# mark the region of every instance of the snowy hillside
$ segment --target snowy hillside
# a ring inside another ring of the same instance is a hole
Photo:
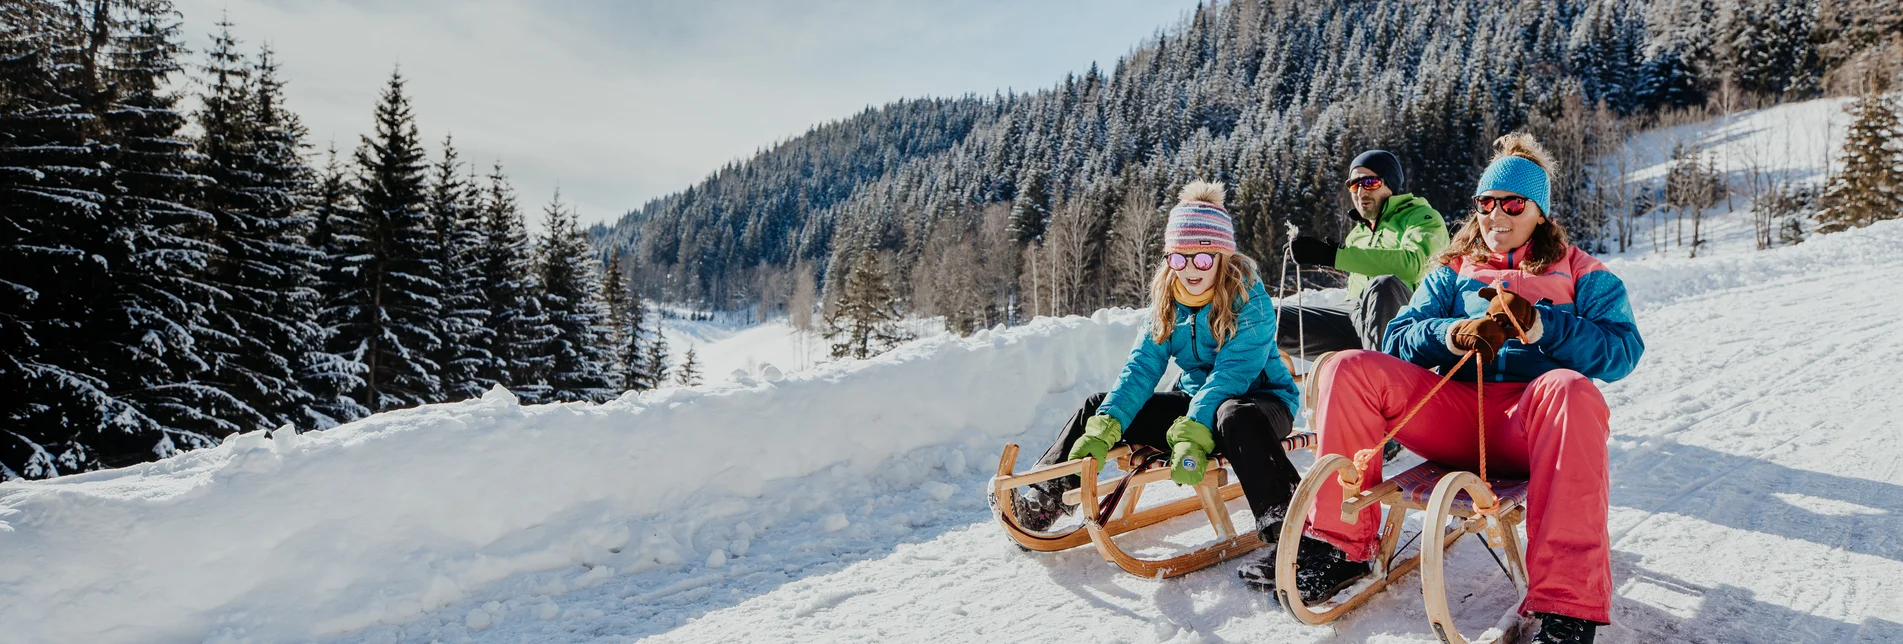
[[[796,371],[772,336],[788,327],[669,328],[697,339],[712,382],[751,359],[788,368],[786,377],[660,390],[607,403],[523,406],[499,389],[480,400],[385,413],[333,430],[296,436],[238,435],[223,445],[132,468],[0,486],[0,642],[357,642],[1114,641],[1433,642],[1413,580],[1402,584],[1331,627],[1304,627],[1236,580],[1228,564],[1163,582],[1127,576],[1087,549],[1046,555],[1018,551],[990,520],[982,491],[1003,442],[1024,444],[1026,466],[1080,399],[1111,384],[1141,318],[1128,310],[918,342],[875,360]],[[1903,222],[1891,222],[1757,253],[1746,238],[1717,244],[1698,259],[1639,252],[1606,263],[1627,282],[1648,349],[1636,373],[1610,386],[1614,626],[1600,630],[1601,642],[1903,642],[1903,322]],[[1675,134],[1734,144],[1781,137],[1806,144],[1831,101],[1770,109]],[[1451,550],[1451,590],[1460,616],[1489,620],[1511,601],[1490,557],[1471,541]],[[1139,548],[1202,540],[1208,529],[1182,519],[1135,538]],[[1656,138],[1634,142],[1634,152],[1671,146]]]

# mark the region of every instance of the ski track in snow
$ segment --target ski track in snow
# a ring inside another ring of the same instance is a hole
[[[737,382],[649,394],[603,405],[516,406],[507,396],[383,415],[328,432],[275,440],[255,434],[155,464],[0,489],[0,641],[281,642],[814,642],[819,641],[1432,642],[1414,573],[1334,625],[1305,627],[1237,580],[1229,563],[1162,582],[1123,574],[1087,547],[1060,553],[1020,552],[991,520],[983,490],[1006,439],[1024,446],[1018,467],[1028,466],[1083,397],[1110,384],[1141,314],[1109,311],[964,339],[934,338],[865,364],[820,366],[777,383]],[[1613,626],[1599,630],[1600,642],[1903,642],[1903,307],[1903,222],[1891,222],[1764,252],[1753,252],[1742,214],[1708,220],[1715,242],[1697,261],[1636,251],[1606,263],[1627,282],[1648,351],[1631,377],[1602,387],[1612,411]],[[1450,550],[1449,596],[1471,636],[1513,602],[1492,558],[1471,538]],[[1142,555],[1183,548],[1214,536],[1196,514],[1123,538]],[[1820,101],[1738,119],[1747,133],[1815,119]],[[709,334],[700,355],[743,366],[774,350],[765,339],[726,354]],[[1240,500],[1228,506],[1240,526],[1249,522]],[[1159,484],[1146,500],[1183,494]]]
[[[1903,469],[1897,419],[1903,410],[1894,382],[1903,382],[1903,339],[1895,321],[1903,300],[1903,222],[1817,239],[1800,247],[1700,259],[1614,260],[1613,269],[1628,278],[1649,349],[1640,368],[1629,379],[1603,387],[1613,414],[1614,625],[1600,630],[1604,642],[1888,642],[1903,634]],[[982,471],[956,483],[970,491],[939,508],[959,513],[886,549],[823,563],[783,585],[760,584],[758,573],[734,580],[726,600],[704,596],[668,606],[646,606],[622,627],[588,633],[531,627],[496,632],[477,641],[585,641],[598,635],[646,637],[658,642],[963,640],[1254,641],[1428,642],[1416,574],[1337,624],[1319,628],[1295,624],[1264,595],[1242,587],[1227,564],[1164,582],[1133,578],[1103,563],[1091,549],[1049,554],[1019,552],[984,513]],[[1493,563],[1471,539],[1453,549],[1451,595],[1462,601],[1457,616],[1483,626],[1511,602]],[[1163,534],[1132,534],[1139,544],[1193,543],[1210,535],[1193,517],[1167,524]],[[1047,440],[1039,430],[1018,439],[1033,453]],[[450,629],[413,631],[417,640],[456,634]],[[1238,521],[1248,516],[1239,501],[1230,506]]]
[[[1903,223],[1892,223],[1764,253],[1738,253],[1702,259],[1617,259],[1611,267],[1628,280],[1649,349],[1632,377],[1603,387],[1613,414],[1614,625],[1599,632],[1603,642],[1886,642],[1903,634],[1903,462],[1896,420],[1903,411],[1894,383],[1903,382],[1903,335],[1896,332],[1903,294]],[[1225,564],[1165,582],[1135,578],[1110,567],[1088,548],[1059,553],[1027,553],[1008,543],[990,517],[982,493],[1000,440],[908,452],[867,474],[836,468],[776,485],[762,497],[705,506],[726,508],[679,533],[695,554],[678,563],[622,572],[591,588],[541,593],[585,572],[581,566],[508,578],[410,622],[345,634],[337,641],[550,642],[649,640],[657,642],[787,641],[1142,641],[1429,642],[1415,574],[1335,625],[1297,625],[1264,594],[1244,588]],[[1450,592],[1463,623],[1484,627],[1512,602],[1494,563],[1471,539],[1452,550]],[[1045,398],[1033,429],[1017,437],[1027,466],[1074,403],[1103,382],[1086,379]],[[1139,549],[1190,546],[1212,535],[1193,515],[1126,538]],[[748,552],[709,569],[699,556],[739,539],[751,539]],[[919,480],[944,481],[960,491],[940,503]],[[483,630],[470,630],[469,613],[493,606]],[[835,532],[825,523],[836,510],[850,521]],[[1229,506],[1239,523],[1248,513],[1239,500]]]

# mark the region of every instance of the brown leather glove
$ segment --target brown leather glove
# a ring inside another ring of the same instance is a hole
[[[1508,332],[1509,337],[1518,338],[1520,329],[1530,334],[1539,322],[1539,315],[1532,300],[1507,290],[1484,286],[1477,294],[1490,301],[1485,316],[1494,320]],[[1518,320],[1517,330],[1513,320]]]
[[[1458,321],[1450,328],[1446,343],[1457,355],[1476,350],[1480,352],[1479,357],[1483,363],[1491,363],[1498,354],[1509,336],[1508,331],[1494,318],[1483,317]]]

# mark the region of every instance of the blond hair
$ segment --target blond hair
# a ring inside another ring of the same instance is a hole
[[[1258,276],[1256,261],[1237,252],[1229,255],[1218,255],[1218,275],[1211,287],[1215,292],[1210,304],[1209,325],[1218,349],[1237,334],[1236,308],[1249,300],[1248,289]],[[1165,344],[1173,332],[1175,324],[1174,272],[1165,261],[1158,269],[1152,282],[1151,325],[1151,339],[1158,344]]]
[[[1529,251],[1521,262],[1521,268],[1529,273],[1540,274],[1553,264],[1564,258],[1570,247],[1570,236],[1562,225],[1548,212],[1541,211],[1542,221],[1535,228],[1527,244]],[[1480,212],[1470,209],[1470,215],[1453,237],[1448,248],[1436,258],[1441,264],[1449,264],[1455,259],[1464,257],[1471,263],[1485,263],[1492,252],[1481,236]],[[1531,161],[1547,172],[1550,179],[1557,167],[1550,152],[1529,134],[1516,132],[1498,138],[1494,143],[1495,153],[1489,163],[1508,157],[1519,157]]]

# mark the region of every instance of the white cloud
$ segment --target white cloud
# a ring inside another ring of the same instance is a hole
[[[1104,67],[1194,5],[1186,0],[1102,0],[1095,2],[932,2],[717,0],[698,2],[603,2],[507,0],[179,0],[189,46],[202,53],[221,14],[228,14],[246,48],[269,42],[283,65],[289,104],[303,116],[320,151],[331,139],[346,154],[371,127],[371,110],[392,68],[400,63],[424,138],[434,145],[450,132],[466,158],[485,168],[499,157],[526,204],[539,210],[558,184],[586,222],[611,220],[651,198],[687,187],[725,163],[829,121],[900,98],[1043,88],[1098,61]]]

